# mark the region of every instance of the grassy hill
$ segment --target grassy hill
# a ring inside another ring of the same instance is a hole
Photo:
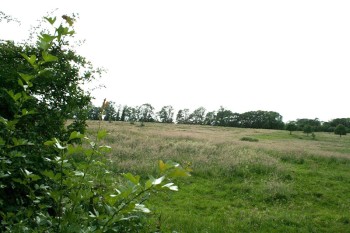
[[[107,129],[110,133],[105,142],[113,148],[110,157],[114,164],[113,169],[117,172],[130,172],[146,176],[155,172],[158,159],[175,161],[184,164],[191,164],[193,171],[191,177],[177,181],[181,191],[171,194],[160,194],[160,198],[150,200],[154,221],[158,223],[163,232],[313,232],[350,232],[350,136],[341,137],[328,133],[316,133],[315,139],[300,132],[294,132],[290,136],[288,131],[200,126],[147,123],[142,128],[139,123],[132,124],[121,122],[103,122],[102,127]],[[96,131],[98,122],[90,121],[89,131]],[[245,136],[249,141],[241,141]]]

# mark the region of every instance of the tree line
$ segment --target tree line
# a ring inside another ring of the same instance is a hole
[[[178,110],[177,114],[171,105],[164,106],[158,111],[149,103],[134,107],[125,105],[118,105],[114,102],[110,102],[103,117],[104,120],[109,121],[143,122],[151,122],[170,123],[204,125],[247,128],[268,129],[285,129],[291,131],[304,131],[305,128],[310,128],[310,132],[334,132],[338,125],[343,125],[348,133],[350,129],[350,118],[337,118],[327,122],[320,121],[318,118],[312,119],[303,118],[285,123],[284,124],[282,115],[277,112],[271,111],[250,111],[243,113],[237,113],[223,107],[221,107],[216,111],[208,111],[203,107],[199,107],[191,112],[188,108]],[[88,113],[88,118],[91,120],[98,120],[100,108],[91,104]]]

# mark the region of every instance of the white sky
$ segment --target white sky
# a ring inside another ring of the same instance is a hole
[[[186,108],[192,110],[203,105],[208,111],[217,110],[221,105],[234,112],[242,113],[253,110],[279,111],[285,121],[301,118],[318,118],[325,121],[342,117],[350,117],[349,99],[350,61],[350,1],[297,0],[289,1],[280,0],[208,1],[203,0],[113,1],[48,1],[2,0],[0,10],[22,21],[21,27],[13,23],[6,25],[0,24],[0,39],[17,39],[22,38],[28,27],[47,12],[57,8],[63,13],[80,13],[80,19],[76,25],[77,36],[86,40],[80,51],[97,66],[104,66],[108,71],[101,80],[108,88],[93,92],[96,99],[95,104],[99,105],[105,97],[119,104],[134,106],[149,102],[158,110],[165,105],[172,105],[176,110]]]

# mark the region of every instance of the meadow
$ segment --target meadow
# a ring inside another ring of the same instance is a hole
[[[152,210],[151,220],[164,232],[333,232],[350,232],[350,136],[340,137],[331,133],[316,133],[315,139],[300,132],[293,132],[291,136],[288,131],[276,130],[250,129],[189,125],[181,125],[154,123],[145,123],[144,127],[138,123],[132,124],[124,122],[102,122],[102,128],[107,129],[110,134],[106,137],[106,144],[113,148],[110,156],[113,171],[118,173],[129,172],[143,176],[156,173],[158,160],[172,160],[192,167],[191,177],[177,180],[179,191],[172,193],[159,193],[148,201],[148,205]],[[88,121],[88,131],[92,133],[97,132],[98,121]],[[242,141],[243,137],[254,140]]]

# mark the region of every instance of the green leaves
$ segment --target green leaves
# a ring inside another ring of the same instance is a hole
[[[52,139],[53,140],[47,141],[43,144],[47,146],[52,146],[57,149],[59,150],[63,150],[67,149],[67,146],[65,146],[61,145],[61,143],[58,139],[54,138]]]
[[[31,65],[34,69],[37,69],[38,65],[37,66],[36,61],[37,57],[35,55],[31,55],[29,58],[26,54],[22,53],[21,54]]]
[[[136,185],[139,185],[140,177],[141,176],[134,176],[130,173],[127,173],[123,175],[125,178],[131,182]]]
[[[0,147],[5,145],[5,141],[1,136],[0,139]]]
[[[70,141],[74,139],[81,139],[85,137],[83,133],[82,135],[80,132],[75,131],[71,133],[68,141]]]
[[[18,73],[22,79],[18,79],[18,84],[24,88],[25,91],[28,87],[32,87],[33,85],[31,81],[29,81],[35,78],[35,76],[34,75],[26,74],[18,72]],[[23,82],[24,80],[25,84]]]
[[[22,93],[14,93],[13,90],[9,90],[11,91],[6,91],[11,98],[16,102],[17,101],[22,97]]]
[[[189,172],[193,171],[189,168],[182,168],[178,163],[171,161],[167,161],[165,164],[161,159],[158,163],[159,169],[161,174],[168,174],[166,175],[170,178],[183,177],[191,176]]]
[[[0,123],[5,125],[6,127],[8,120],[0,116]]]
[[[44,176],[48,177],[50,179],[58,182],[61,178],[62,174],[61,176],[61,173],[56,173],[56,174],[51,170],[46,170],[41,173]]]
[[[46,51],[43,51],[42,54],[42,56],[44,60],[44,62],[53,62],[58,60],[58,59],[57,57],[50,54]]]
[[[30,146],[34,145],[34,144],[25,139],[18,139],[13,137],[12,139],[14,147],[15,146],[19,146],[30,145]]]
[[[56,19],[56,17],[51,18],[53,17],[44,17],[44,19],[45,19],[52,25],[55,23]]]
[[[70,31],[68,27],[65,27],[61,25],[56,29],[57,35],[58,40],[61,40],[62,36],[70,35],[70,36],[74,34],[76,32],[73,30]]]

